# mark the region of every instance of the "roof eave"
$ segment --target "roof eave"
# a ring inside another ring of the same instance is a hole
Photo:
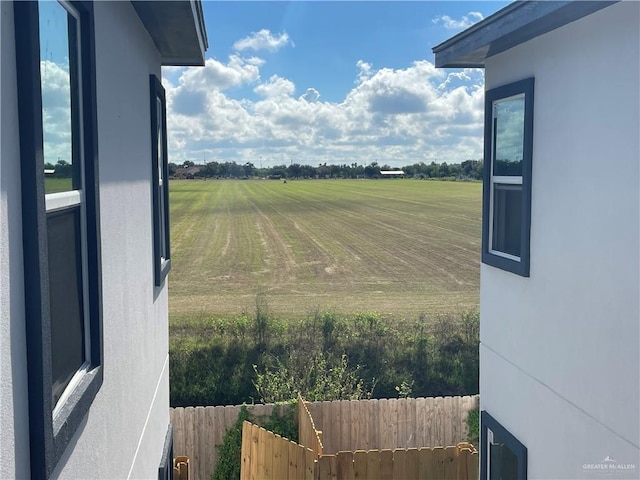
[[[132,1],[135,11],[149,33],[161,56],[162,66],[202,66],[205,62],[205,54],[208,44],[201,1],[199,0],[165,1]]]
[[[483,68],[487,58],[507,50],[527,41],[556,29],[613,4],[621,0],[609,1],[516,1],[460,33],[436,46],[432,49],[435,56],[435,66],[439,68]]]

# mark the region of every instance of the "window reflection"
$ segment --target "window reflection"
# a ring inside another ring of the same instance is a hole
[[[72,114],[73,95],[77,94],[77,83],[74,78],[76,60],[75,49],[71,47],[76,44],[77,39],[75,18],[68,13],[58,2],[39,2],[41,88],[42,96],[43,138],[43,151],[45,167],[45,193],[52,193],[79,189],[76,154],[73,143],[73,125],[77,120]]]
[[[494,146],[494,163],[493,168],[495,176],[522,176],[522,163],[524,147],[524,115],[525,101],[524,96],[519,96],[514,98],[508,99],[494,103],[494,133],[495,137]]]

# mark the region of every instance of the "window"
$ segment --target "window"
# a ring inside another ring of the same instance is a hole
[[[174,480],[173,452],[173,428],[171,424],[169,424],[165,438],[165,441],[158,471],[158,480]]]
[[[483,203],[483,233],[482,262],[527,277],[529,276],[530,244],[531,190],[534,78],[530,78],[487,91],[485,98],[485,149]]]
[[[97,152],[93,42],[93,11],[90,2],[14,2],[14,12],[16,37],[23,221],[23,236],[29,399],[29,413],[31,448],[31,471],[33,478],[48,478],[88,410],[102,383],[101,290],[97,172]]]
[[[165,92],[160,81],[155,75],[150,75],[150,88],[151,96],[150,100],[151,110],[152,173],[153,185],[152,189],[154,216],[153,226],[154,230],[154,278],[156,286],[160,286],[171,268],[170,249],[168,179],[168,169],[166,123],[166,109]]]
[[[527,480],[527,448],[485,411],[481,411],[481,480]]]

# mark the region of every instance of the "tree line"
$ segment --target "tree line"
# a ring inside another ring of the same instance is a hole
[[[381,178],[381,171],[402,170],[406,177],[421,178],[482,179],[482,160],[466,160],[458,164],[437,163],[433,162],[427,164],[423,162],[407,165],[401,168],[393,168],[388,165],[379,165],[377,161],[366,165],[361,165],[357,163],[345,164],[320,164],[316,167],[310,165],[295,163],[278,165],[272,167],[258,168],[251,161],[241,165],[234,162],[218,162],[214,161],[197,165],[191,161],[187,161],[180,165],[173,163],[169,163],[169,175],[184,178],[250,178],[255,177],[275,179],[343,178]]]

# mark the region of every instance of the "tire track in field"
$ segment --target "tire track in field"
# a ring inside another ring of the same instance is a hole
[[[353,250],[359,251],[359,255],[367,255],[367,264],[376,265],[376,272],[385,272],[385,277],[394,279],[398,281],[406,281],[406,273],[398,273],[398,267],[391,268],[387,266],[394,261],[398,261],[407,266],[415,266],[416,262],[424,264],[426,259],[432,270],[437,270],[441,276],[447,277],[457,285],[467,284],[469,281],[460,281],[451,271],[451,267],[447,268],[439,262],[429,261],[432,256],[439,257],[446,264],[454,263],[459,266],[464,267],[468,266],[467,262],[461,261],[449,255],[430,250],[427,255],[420,252],[415,252],[410,244],[425,244],[424,240],[417,239],[414,234],[409,234],[402,228],[395,227],[387,221],[377,220],[373,214],[354,213],[348,209],[340,209],[340,215],[336,215],[333,209],[318,208],[324,216],[332,216],[337,224],[342,224],[342,228],[338,229],[343,233],[354,229],[353,225],[358,223],[362,217],[367,217],[377,228],[379,234],[375,242],[370,238],[351,235],[350,241],[345,243]],[[399,239],[404,239],[404,248],[399,249],[393,243]],[[372,257],[370,253],[378,247],[380,254]],[[363,243],[367,243],[369,248],[357,248]],[[386,261],[379,262],[381,257],[386,257]],[[366,225],[366,229],[370,230],[370,225]],[[393,217],[398,213],[394,212]],[[322,199],[317,203],[322,203]]]
[[[249,199],[252,209],[257,215],[255,222],[256,228],[262,244],[265,254],[265,258],[264,263],[267,268],[264,274],[269,274],[270,278],[268,284],[270,290],[279,288],[290,284],[295,281],[295,273],[296,263],[295,256],[290,246],[274,224],[273,220],[266,214],[262,210],[255,201]]]

